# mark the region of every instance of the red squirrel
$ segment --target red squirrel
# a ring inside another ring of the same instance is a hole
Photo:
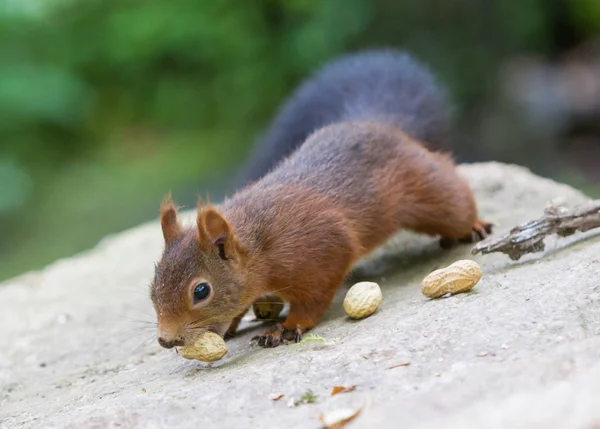
[[[327,311],[337,290],[355,263],[403,228],[438,237],[445,241],[477,241],[491,232],[491,224],[479,219],[473,194],[465,180],[459,176],[449,155],[431,150],[444,148],[449,138],[448,111],[444,94],[427,68],[405,53],[393,51],[371,51],[347,55],[331,62],[305,82],[283,107],[245,173],[246,186],[218,206],[199,203],[195,225],[185,228],[178,221],[177,208],[169,196],[162,204],[159,217],[166,246],[151,286],[151,297],[157,314],[159,343],[166,348],[191,344],[207,329],[225,336],[233,335],[242,317],[259,296],[274,293],[291,305],[287,318],[259,336],[258,345],[275,348],[285,339],[300,341],[303,332],[314,327]]]

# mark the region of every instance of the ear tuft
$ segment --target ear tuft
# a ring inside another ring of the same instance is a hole
[[[183,231],[177,217],[177,208],[173,202],[170,194],[169,193],[163,201],[160,208],[160,220],[164,239],[167,244],[179,238],[183,235]]]

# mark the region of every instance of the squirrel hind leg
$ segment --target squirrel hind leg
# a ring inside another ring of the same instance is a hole
[[[479,219],[477,206],[474,195],[469,184],[458,172],[455,164],[448,154],[428,151],[422,144],[402,136],[404,143],[401,147],[402,158],[398,162],[402,162],[403,168],[396,168],[394,162],[387,163],[394,168],[381,168],[377,174],[381,175],[375,182],[380,183],[378,191],[382,201],[386,204],[386,212],[393,213],[399,227],[428,235],[442,237],[444,242],[457,241],[477,241],[486,237],[491,231],[490,224]]]
[[[442,237],[439,242],[441,247],[445,249],[449,249],[454,247],[460,243],[475,243],[482,240],[486,239],[492,232],[494,225],[488,222],[479,219],[472,225],[472,231],[467,235],[463,237],[459,238]]]
[[[411,208],[409,220],[406,226],[410,229],[433,236],[442,236],[441,244],[460,243],[472,243],[485,239],[492,231],[493,225],[479,218],[475,198],[467,182],[457,174],[456,170],[449,160],[438,155],[434,155],[431,160],[441,167],[439,171],[444,173],[435,177],[424,187],[419,188],[420,199],[428,202],[424,205],[418,201]]]
[[[434,236],[440,236],[440,247],[448,249],[454,247],[460,243],[474,243],[486,239],[492,232],[493,228],[493,224],[483,220],[477,219],[471,223],[470,228],[466,229],[463,221],[455,223],[447,219],[440,219],[440,222],[418,225],[412,228],[415,231]]]
[[[479,219],[473,224],[471,233],[464,237],[459,238],[459,242],[466,243],[474,243],[483,240],[488,237],[488,235],[492,233],[493,228],[493,224],[480,219]]]

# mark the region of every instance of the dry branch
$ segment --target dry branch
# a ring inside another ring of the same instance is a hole
[[[596,200],[570,210],[553,206],[546,208],[544,216],[540,218],[515,227],[505,236],[498,238],[489,238],[477,244],[472,250],[473,254],[480,253],[484,254],[496,252],[506,253],[512,260],[517,260],[525,254],[539,252],[545,250],[544,237],[553,234],[563,237],[569,236],[578,231],[583,232],[600,227],[600,200]]]

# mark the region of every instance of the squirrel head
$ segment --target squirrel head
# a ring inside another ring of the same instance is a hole
[[[223,335],[233,319],[251,305],[253,297],[247,297],[243,263],[246,252],[237,239],[233,227],[214,206],[199,204],[196,225],[190,228],[184,229],[177,218],[177,208],[169,197],[161,204],[160,219],[165,245],[161,260],[156,264],[155,277],[151,285],[151,298],[157,315],[158,327],[158,341],[164,347],[169,348],[182,345],[190,345],[207,330]]]

